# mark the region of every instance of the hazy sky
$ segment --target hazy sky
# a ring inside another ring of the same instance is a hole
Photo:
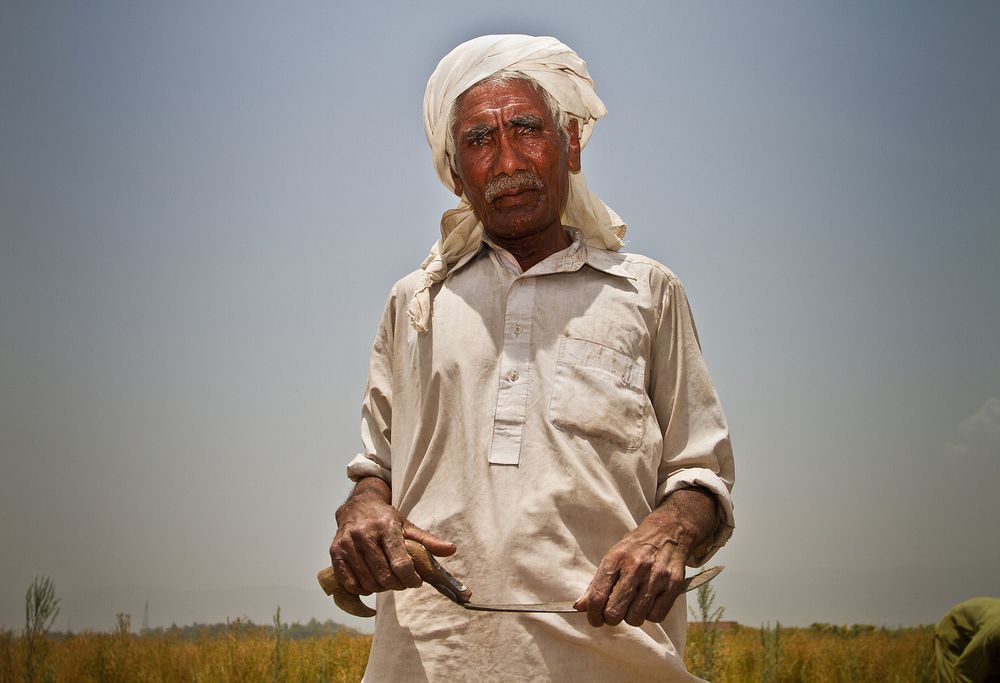
[[[484,33],[554,34],[585,57],[609,111],[582,158],[592,188],[630,224],[628,248],[667,263],[687,285],[709,364],[731,423],[737,459],[736,535],[716,559],[728,567],[716,584],[727,617],[744,622],[930,623],[961,599],[1000,592],[1000,7],[990,2],[533,3],[519,7],[473,3],[21,2],[3,1],[0,13],[0,625],[22,626],[24,590],[36,574],[52,575],[64,604],[57,628],[109,628],[120,610],[139,622],[148,598],[150,625],[220,620],[245,614],[265,623],[279,603],[285,619],[332,618],[356,625],[321,594],[313,575],[327,561],[335,509],[350,489],[343,469],[358,447],[359,408],[375,326],[391,283],[416,266],[436,237],[440,213],[456,203],[434,176],[420,118],[423,88],[437,61],[459,42]]]

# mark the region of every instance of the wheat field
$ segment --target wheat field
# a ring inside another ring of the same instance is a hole
[[[204,627],[199,634],[162,632],[139,635],[119,629],[116,633],[85,633],[48,638],[34,676],[28,674],[29,657],[23,639],[8,632],[0,635],[0,683],[20,683],[33,680],[73,683],[164,682],[180,681],[243,682],[345,682],[361,680],[371,643],[371,636],[349,632],[293,639],[275,636],[275,629],[257,626],[242,619],[220,627]]]
[[[897,683],[931,683],[934,679],[933,627],[881,629],[870,626],[845,626],[815,625],[809,628],[760,627],[736,626],[718,634],[717,654],[707,667],[699,660],[705,635],[697,623],[688,628],[688,645],[685,659],[690,670],[709,680],[725,683],[759,682],[766,683],[847,683],[862,682]]]
[[[361,680],[372,637],[346,630],[330,635],[296,635],[296,626],[264,627],[240,619],[220,626],[149,632],[142,635],[130,632],[128,622],[120,620],[117,632],[49,636],[30,654],[34,667],[29,677],[25,639],[8,631],[0,632],[0,683],[31,681],[76,682],[262,682],[336,682]],[[733,626],[716,634],[715,651],[705,658],[705,635],[697,624],[691,624],[686,659],[691,670],[717,682],[793,683],[912,682],[933,681],[933,630],[929,627],[885,630],[867,626],[841,627],[815,625],[811,628],[760,628]]]

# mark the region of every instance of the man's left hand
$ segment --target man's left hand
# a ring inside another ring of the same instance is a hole
[[[655,622],[663,621],[681,590],[687,561],[695,549],[714,533],[717,523],[716,505],[712,494],[699,488],[677,490],[609,550],[601,562],[587,590],[576,603],[577,609],[586,610],[591,626],[616,625],[623,621],[633,626],[640,626],[647,620]]]

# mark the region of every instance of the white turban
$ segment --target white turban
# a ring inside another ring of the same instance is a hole
[[[456,99],[471,86],[490,75],[504,70],[521,72],[537,81],[555,100],[562,110],[579,121],[581,148],[587,144],[596,121],[608,113],[596,93],[585,62],[571,49],[554,38],[519,35],[490,35],[473,39],[460,45],[442,59],[428,81],[424,101],[424,124],[438,176],[449,190],[454,191],[446,145],[450,112]],[[441,220],[441,237],[422,264],[424,277],[408,307],[411,324],[420,332],[426,332],[430,323],[430,287],[446,278],[452,266],[480,246],[484,228],[464,195],[456,208],[445,212]],[[562,223],[580,229],[587,243],[605,249],[617,250],[622,247],[626,227],[621,219],[590,190],[582,173],[571,174],[567,204],[562,214]]]

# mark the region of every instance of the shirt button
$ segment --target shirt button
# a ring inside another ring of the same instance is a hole
[[[516,324],[513,329],[514,336],[518,336],[523,332],[523,328],[518,324]]]
[[[518,381],[517,380],[519,376],[516,370],[510,370],[508,374],[507,375],[508,380],[512,382]]]

